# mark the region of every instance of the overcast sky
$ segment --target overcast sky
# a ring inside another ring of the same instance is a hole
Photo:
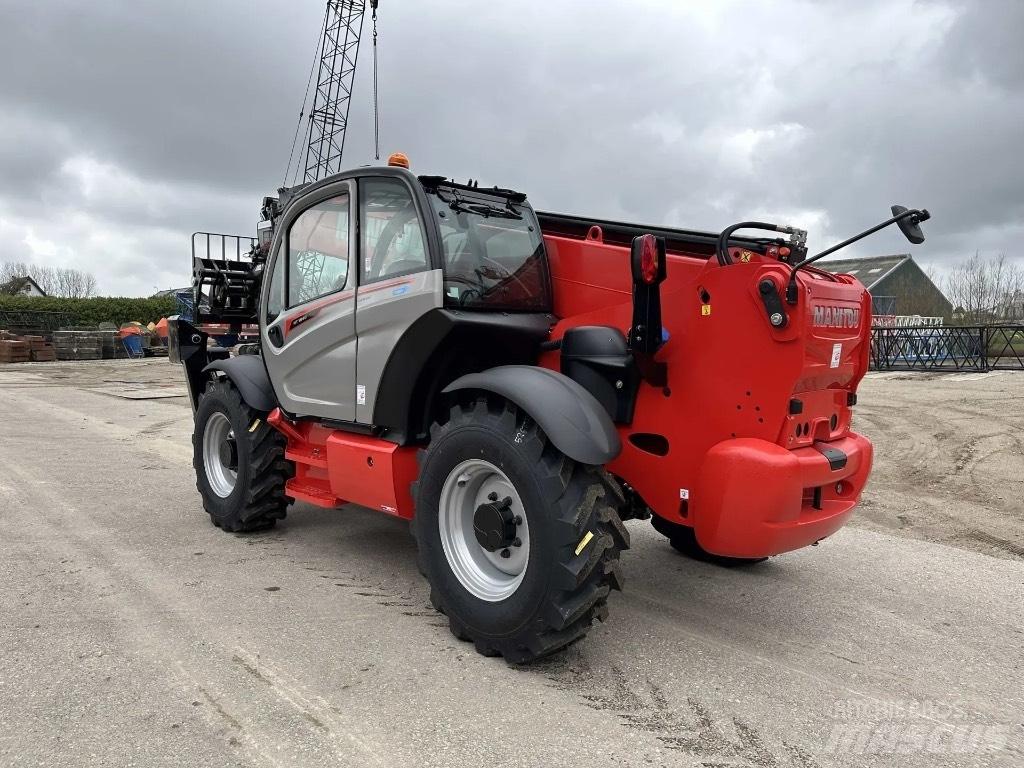
[[[537,208],[716,231],[736,220],[765,217],[806,227],[814,251],[885,218],[892,202],[932,210],[924,246],[910,247],[895,230],[875,237],[846,256],[912,251],[921,262],[949,265],[973,253],[1018,255],[1024,228],[1024,3],[1019,0],[732,1],[628,0],[485,2],[480,0],[380,1],[382,150],[409,153],[415,170],[523,189]],[[195,230],[254,234],[260,200],[281,184],[323,9],[323,0],[0,0],[0,261],[20,260],[92,270],[106,294],[143,295],[190,282],[189,234]],[[371,160],[370,56],[361,58],[345,156],[353,167]]]

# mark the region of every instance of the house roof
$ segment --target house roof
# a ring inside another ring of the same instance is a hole
[[[152,298],[170,297],[174,297],[183,292],[192,292],[193,288],[189,286],[184,288],[177,288],[161,290],[154,294],[153,294]]]
[[[884,278],[911,259],[910,254],[898,254],[885,256],[862,258],[829,260],[825,259],[815,264],[819,268],[835,274],[850,274],[857,278],[869,291]]]
[[[7,295],[17,295],[22,293],[29,284],[34,287],[43,297],[47,295],[30,276],[25,276],[12,279],[7,282],[0,285],[0,294]]]

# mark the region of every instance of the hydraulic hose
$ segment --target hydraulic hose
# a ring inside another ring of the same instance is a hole
[[[777,232],[791,233],[793,229],[769,223],[752,221],[738,223],[730,226],[721,232],[717,241],[716,252],[717,259],[720,265],[725,266],[733,263],[730,255],[728,251],[728,242],[736,230],[748,228],[765,230]]]

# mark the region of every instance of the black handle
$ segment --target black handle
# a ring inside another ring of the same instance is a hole
[[[758,287],[760,296],[764,306],[769,323],[775,328],[780,329],[786,326],[788,320],[775,282],[768,278],[761,280]]]

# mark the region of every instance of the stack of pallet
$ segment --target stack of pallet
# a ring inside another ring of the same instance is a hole
[[[53,342],[58,360],[99,360],[104,358],[104,338],[111,335],[107,332],[93,331],[81,331],[64,330],[53,332]]]
[[[31,347],[29,342],[15,339],[5,338],[0,340],[0,363],[11,363],[28,362],[31,357]]]
[[[24,336],[24,341],[27,341],[30,345],[31,358],[33,362],[51,362],[57,360],[56,351],[53,345],[46,341],[45,337],[34,335]]]
[[[101,337],[103,359],[122,359],[129,356],[118,331],[101,330],[96,333]]]

